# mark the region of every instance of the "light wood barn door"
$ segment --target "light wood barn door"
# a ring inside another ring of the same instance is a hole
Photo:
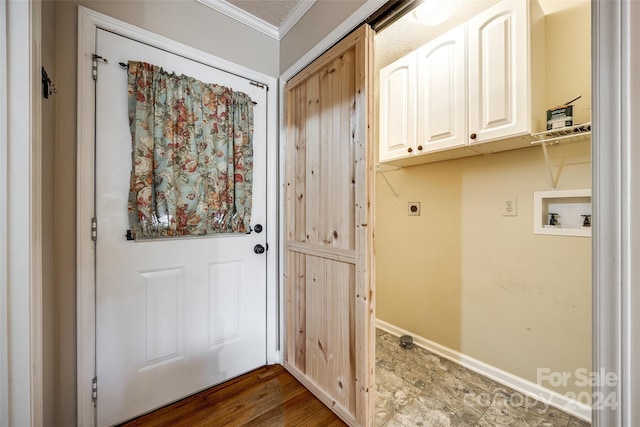
[[[285,367],[349,425],[373,426],[375,389],[374,384],[374,316],[372,256],[372,178],[373,170],[371,124],[373,32],[366,24],[345,38],[289,81],[286,87],[287,160],[286,189],[286,341]]]

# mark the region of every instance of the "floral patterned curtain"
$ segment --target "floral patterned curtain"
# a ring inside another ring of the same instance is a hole
[[[132,166],[129,199],[129,211],[130,227],[135,238],[143,238],[221,233],[243,233],[249,230],[251,211],[253,159],[252,137],[253,133],[253,102],[247,95],[216,84],[204,83],[190,77],[166,72],[162,68],[147,63],[130,61],[128,71],[129,120],[132,139]]]

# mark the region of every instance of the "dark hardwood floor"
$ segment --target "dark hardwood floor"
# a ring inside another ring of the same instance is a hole
[[[302,426],[306,427],[321,426],[346,426],[343,422],[316,398],[280,365],[273,365],[261,368],[225,383],[209,389],[123,424],[120,426],[269,426]]]

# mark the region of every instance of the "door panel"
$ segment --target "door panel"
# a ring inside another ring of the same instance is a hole
[[[175,268],[166,270],[140,272],[138,279],[138,326],[137,337],[140,359],[138,363],[139,370],[145,370],[150,369],[161,363],[168,363],[184,357],[183,345],[184,341],[184,321],[185,313],[183,301],[184,289],[184,268]]]
[[[165,239],[138,242],[126,241],[125,234],[128,227],[127,205],[131,162],[131,142],[127,112],[127,73],[117,64],[131,59],[150,62],[166,69],[248,93],[257,104],[254,109],[254,165],[252,223],[266,225],[266,91],[253,86],[246,80],[109,32],[97,30],[97,52],[110,61],[100,65],[96,99],[96,213],[98,225],[96,248],[96,342],[98,390],[97,413],[98,425],[110,425],[133,417],[266,364],[266,256],[254,254],[253,246],[264,243],[265,233]]]
[[[416,98],[416,81],[417,53],[413,52],[385,67],[380,72],[380,148],[379,160],[383,161],[412,156],[412,152],[415,147],[416,136],[415,132]]]
[[[368,26],[363,26],[335,46],[287,83],[286,120],[287,125],[286,222],[286,344],[285,367],[350,425],[372,425],[374,403],[373,370],[374,351],[372,264],[372,144],[370,125],[371,108],[372,32]]]
[[[528,46],[528,2],[502,2],[473,18],[468,22],[469,46],[469,133],[477,133],[477,138],[469,143],[479,143],[507,136],[530,132],[528,114],[528,83],[529,79],[528,60],[530,53]]]
[[[467,141],[467,108],[466,38],[465,27],[459,26],[434,40],[418,50],[418,96],[417,109],[419,119],[417,125],[418,132],[417,147],[418,152],[432,152],[464,146]]]

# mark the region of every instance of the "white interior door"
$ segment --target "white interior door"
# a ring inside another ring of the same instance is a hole
[[[254,178],[252,224],[266,224],[266,91],[241,78],[103,30],[98,30],[96,52],[109,61],[100,65],[96,97],[96,213],[98,228],[96,248],[96,363],[98,391],[97,410],[98,425],[110,425],[133,417],[266,364],[266,255],[254,253],[254,245],[265,244],[266,230],[245,235],[228,235],[135,242],[125,240],[128,223],[127,206],[131,159],[131,146],[127,110],[127,73],[118,63],[137,59],[162,66],[167,70],[226,86],[249,94],[257,104],[254,110]]]

